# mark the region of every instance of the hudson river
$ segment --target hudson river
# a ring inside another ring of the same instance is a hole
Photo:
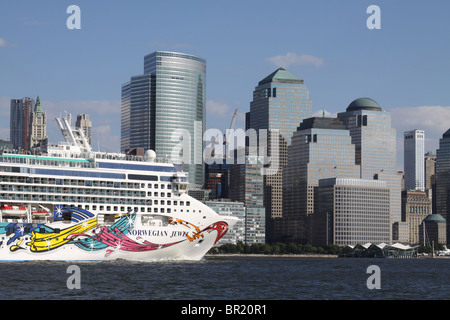
[[[366,300],[381,299],[386,300],[401,299],[408,300],[412,299],[427,300],[448,299],[450,295],[450,280],[448,273],[450,266],[450,259],[445,258],[423,259],[377,259],[286,257],[231,257],[209,256],[198,262],[166,262],[146,263],[122,261],[89,263],[49,262],[24,262],[16,263],[6,262],[0,263],[0,298],[4,300],[24,299],[29,300],[71,300],[75,299],[92,300],[108,299],[121,300],[303,300]],[[372,274],[367,268],[373,265],[378,266],[378,279],[379,289],[369,289],[367,283]],[[78,278],[71,283],[78,283],[80,289],[68,287],[68,279],[76,274]],[[73,273],[69,267],[74,265],[79,267],[77,273]]]

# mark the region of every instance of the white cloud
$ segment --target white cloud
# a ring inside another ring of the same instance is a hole
[[[287,68],[292,65],[313,65],[319,67],[324,65],[324,59],[316,56],[305,54],[300,55],[292,52],[288,52],[287,54],[273,57],[266,59],[275,64],[275,65],[279,67]]]
[[[442,136],[450,127],[450,106],[416,106],[418,107],[394,108],[390,110],[392,122],[392,127],[396,129],[397,133],[397,146],[398,168],[399,170],[403,170],[404,132],[416,129],[423,130],[425,131],[425,152],[434,151],[439,148],[439,140]]]
[[[79,114],[86,113],[92,115],[120,115],[121,107],[121,101],[96,100],[76,101],[64,101],[42,100],[41,96],[41,105],[44,111],[45,111],[52,116],[55,117],[66,112],[72,114],[73,118]]]
[[[4,47],[8,45],[7,44],[6,40],[4,40],[4,39],[0,37],[0,47]]]
[[[117,132],[113,129],[111,125],[101,125],[99,126],[93,126],[92,133],[92,146],[93,150],[98,151],[98,150],[108,152],[120,152],[120,130]]]
[[[207,114],[216,117],[223,118],[227,118],[231,107],[227,104],[223,102],[219,102],[211,100],[206,101],[206,110]]]
[[[403,132],[416,129],[425,130],[425,134],[429,136],[429,137],[440,136],[450,128],[450,106],[417,106],[419,107],[399,108],[395,108],[390,111],[393,125],[403,136]]]

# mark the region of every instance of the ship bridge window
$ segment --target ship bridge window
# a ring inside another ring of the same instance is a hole
[[[133,180],[140,180],[157,181],[158,179],[158,177],[154,175],[144,175],[132,174],[128,174],[128,179]]]

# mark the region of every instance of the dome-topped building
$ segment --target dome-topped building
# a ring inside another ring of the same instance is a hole
[[[363,110],[378,111],[382,111],[382,109],[377,102],[370,98],[359,98],[350,103],[351,104],[347,107],[346,111],[349,112],[357,110]]]

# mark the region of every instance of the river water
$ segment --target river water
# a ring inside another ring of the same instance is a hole
[[[89,300],[237,300],[371,300],[375,299],[388,300],[431,300],[448,299],[450,295],[450,279],[446,273],[450,266],[450,259],[381,259],[286,257],[231,257],[209,256],[197,262],[158,262],[148,263],[121,261],[88,263],[52,262],[8,262],[0,263],[0,299],[7,300],[25,299],[30,300],[72,300],[76,299]],[[373,264],[379,268],[376,274],[368,270]],[[379,288],[368,288],[368,282],[378,284]],[[72,271],[73,266],[78,267],[77,271]]]

